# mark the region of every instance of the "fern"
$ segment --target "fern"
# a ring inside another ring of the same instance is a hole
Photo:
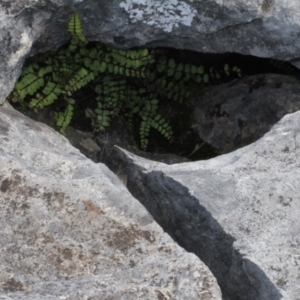
[[[70,122],[73,115],[73,106],[75,102],[74,99],[70,98],[68,98],[67,101],[68,103],[64,111],[56,112],[54,114],[54,118],[57,127],[60,132],[65,135],[65,130],[68,125]]]
[[[86,69],[81,64],[87,65],[88,61],[81,55],[76,62],[81,61],[77,64],[70,64],[69,60],[75,55],[71,53],[79,49],[83,49],[87,43],[82,31],[81,22],[77,13],[73,13],[70,18],[68,25],[68,30],[71,35],[72,39],[68,48],[61,49],[54,55],[46,58],[43,62],[43,66],[32,64],[25,68],[20,79],[16,85],[13,102],[18,97],[20,102],[27,98],[34,97],[29,100],[28,107],[36,111],[43,109],[47,106],[51,105],[59,99],[63,99],[68,103],[64,110],[59,112],[54,112],[54,118],[58,129],[61,133],[65,133],[65,129],[69,124],[73,114],[73,107],[75,102],[71,97],[75,92],[85,86],[91,81],[95,79],[95,65]]]
[[[144,104],[142,109],[139,113],[140,118],[142,119],[140,129],[140,140],[142,149],[146,149],[148,144],[148,139],[151,127],[155,129],[163,135],[167,140],[171,141],[173,134],[171,127],[165,119],[159,114],[157,112],[159,100],[157,99],[153,99],[151,100],[146,100]]]
[[[83,33],[81,21],[78,13],[76,12],[75,12],[71,14],[70,17],[68,24],[68,31],[72,37],[71,43],[70,44],[69,49],[71,52],[75,52],[80,45],[83,46],[87,44],[88,42]]]
[[[54,106],[54,119],[58,130],[63,134],[72,119],[75,102],[75,93],[88,86],[93,88],[96,94],[93,108],[85,109],[89,116],[95,133],[106,130],[110,125],[112,118],[121,115],[129,128],[134,129],[133,123],[135,119],[140,119],[139,132],[141,149],[145,150],[149,142],[150,129],[154,129],[164,136],[170,143],[173,139],[173,132],[168,120],[160,113],[160,104],[166,99],[175,101],[182,104],[191,97],[195,91],[199,91],[199,85],[207,84],[212,80],[234,73],[241,77],[241,70],[236,67],[231,68],[226,64],[222,70],[206,69],[202,65],[198,66],[189,64],[178,63],[172,58],[167,58],[159,50],[139,49],[122,50],[100,44],[89,44],[83,32],[81,21],[78,12],[73,12],[70,17],[67,28],[72,40],[69,45],[58,50],[55,54],[43,56],[40,64],[33,63],[26,66],[10,97],[10,101],[22,103],[23,108],[26,104],[30,109],[37,111],[49,106]]]

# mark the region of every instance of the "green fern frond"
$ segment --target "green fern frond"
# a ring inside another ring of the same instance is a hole
[[[151,127],[152,127],[162,134],[167,140],[171,141],[173,138],[173,132],[171,127],[169,124],[161,115],[157,114],[151,121]]]
[[[149,142],[148,137],[149,137],[150,129],[151,123],[150,125],[150,120],[144,120],[141,122],[140,129],[140,138],[141,148],[142,150],[146,150],[147,147]]]
[[[68,105],[66,107],[64,111],[56,112],[54,114],[54,119],[58,130],[61,134],[65,135],[65,131],[67,126],[68,126],[71,121],[73,114],[73,107],[75,102],[74,99],[70,98],[68,98],[67,101],[68,101]]]
[[[73,12],[70,16],[70,18],[68,24],[68,31],[71,35],[73,39],[77,40],[77,39],[85,43],[87,43],[88,42],[83,33],[82,26],[79,14],[77,12]]]
[[[169,132],[166,131],[168,130],[164,130],[164,125],[167,124],[161,116],[157,114],[158,105],[159,101],[157,99],[154,99],[150,100],[146,100],[142,110],[140,111],[139,115],[142,119],[140,127],[140,133],[141,149],[146,150],[149,141],[148,140],[149,135],[151,126],[156,129],[165,136],[167,136]],[[160,121],[156,121],[157,116],[161,120],[161,124],[160,125]]]
[[[38,93],[35,98],[30,101],[29,106],[31,108],[32,108],[37,111],[38,110],[42,109],[46,106],[52,105],[54,101],[58,99],[59,95],[61,94],[61,90],[58,84],[57,84],[53,82],[48,82],[44,88],[42,92],[42,94]]]
[[[93,72],[89,72],[88,70],[84,68],[80,68],[69,80],[67,84],[64,89],[64,93],[65,93],[69,96],[70,96],[76,91],[87,85],[89,82],[95,79],[94,73]]]
[[[21,99],[25,99],[28,95],[34,95],[44,84],[44,78],[39,77],[32,73],[26,75],[17,83],[15,88]]]

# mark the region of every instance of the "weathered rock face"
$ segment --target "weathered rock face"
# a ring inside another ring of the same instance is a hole
[[[127,299],[208,299],[221,299],[221,293],[215,279],[207,268],[194,254],[190,254],[181,248],[162,230],[139,202],[131,196],[119,179],[102,164],[95,164],[70,145],[66,139],[45,125],[32,121],[6,105],[0,108],[0,241],[0,298],[9,299]]]
[[[167,236],[144,209],[127,191],[120,181],[103,165],[93,163],[84,157],[63,138],[45,126],[26,119],[8,106],[0,107],[0,247],[0,296],[13,299],[221,299],[221,293],[212,274],[194,255],[188,254]],[[140,159],[129,154],[129,187],[166,231],[181,245],[201,258],[214,274],[224,292],[223,299],[230,300],[298,299],[300,293],[299,280],[299,208],[298,193],[299,113],[283,119],[270,133],[254,144],[227,155],[209,161],[169,166]],[[300,12],[298,2],[213,0],[192,2],[175,0],[159,1],[133,0],[105,1],[49,0],[45,1],[22,0],[0,3],[1,44],[0,55],[0,104],[4,102],[20,73],[25,58],[37,52],[57,48],[68,41],[66,26],[70,12],[79,11],[85,33],[88,39],[126,48],[137,46],[166,46],[206,52],[234,52],[297,61],[299,53]],[[262,128],[261,120],[270,115],[270,108],[276,110],[270,119],[275,122],[285,114],[298,109],[298,83],[290,79],[283,80],[273,76],[263,77],[264,88],[260,89],[250,78],[228,87],[228,91],[219,91],[212,110],[200,108],[195,112],[203,122],[198,128],[212,142],[220,139],[219,148],[221,152],[227,152],[255,139],[269,128],[270,121]],[[233,135],[231,142],[214,130],[223,126],[227,112],[227,126]],[[260,98],[266,103],[257,107]],[[287,95],[292,98],[286,104]],[[259,85],[262,79],[257,75]]]
[[[300,143],[300,111],[286,116],[272,128],[270,132],[253,144],[228,154],[206,161],[179,164],[168,166],[164,164],[147,161],[127,152],[126,156],[129,162],[128,171],[128,186],[130,190],[152,214],[157,222],[182,246],[198,255],[208,266],[216,277],[226,299],[249,299],[258,300],[273,299],[277,300],[282,299],[290,300],[299,299],[300,291],[300,220],[299,216],[300,206],[298,183],[300,179],[299,167]]]
[[[38,51],[43,51],[57,48],[69,39],[67,31],[61,29],[66,28],[69,14],[74,10],[79,12],[82,18],[84,31],[87,37],[91,40],[107,43],[124,48],[140,46],[169,47],[214,53],[235,52],[265,57],[270,57],[287,60],[299,58],[300,39],[298,35],[300,31],[300,12],[298,1],[286,1],[262,0],[242,1],[230,0],[222,1],[218,0],[200,1],[167,0],[163,2],[159,0],[147,0],[137,1],[133,0],[99,1],[88,0],[84,1],[68,0],[61,1],[53,0],[46,1],[20,0],[0,3],[0,21],[1,27],[0,38],[2,46],[0,50],[0,105],[12,89],[15,82],[21,71],[22,65],[25,57]]]
[[[300,81],[292,77],[273,74],[261,74],[244,78],[230,83],[212,87],[197,100],[194,112],[195,125],[193,126],[200,138],[210,144],[222,154],[235,150],[251,143],[257,140],[285,115],[296,111],[300,109]]]

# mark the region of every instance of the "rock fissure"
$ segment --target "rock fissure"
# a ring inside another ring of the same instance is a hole
[[[157,171],[148,172],[144,169],[139,167],[130,161],[127,173],[127,186],[132,195],[140,201],[147,209],[162,228],[182,247],[189,252],[196,254],[209,268],[216,278],[222,291],[223,299],[233,300],[282,299],[279,291],[269,279],[260,267],[242,255],[234,245],[234,237],[224,231],[222,227],[207,209],[201,205],[201,195],[199,200],[192,196],[187,188],[161,172]]]
[[[144,205],[154,218],[171,237],[189,252],[196,254],[210,269],[217,279],[225,300],[238,299],[297,299],[300,290],[299,279],[299,247],[298,232],[300,228],[298,192],[296,188],[299,175],[298,149],[299,131],[299,112],[285,116],[267,133],[257,141],[248,146],[210,160],[170,165],[149,161],[123,150],[119,150],[124,161],[127,160],[127,185],[130,192]]]
[[[133,198],[116,176],[102,164],[95,164],[70,145],[67,139],[45,125],[26,118],[6,103],[0,109],[1,124],[3,128],[0,132],[1,149],[0,154],[0,247],[0,298],[31,300],[47,299],[51,300],[58,299],[72,300],[77,299],[107,299],[146,300],[161,299],[161,295],[167,295],[171,299],[182,299],[221,300],[221,293],[215,279],[204,264],[199,265],[197,257],[187,253],[166,235],[140,203]]]

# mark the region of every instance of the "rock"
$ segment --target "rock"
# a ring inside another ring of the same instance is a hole
[[[102,299],[166,299],[201,299],[206,300],[221,299],[221,293],[215,279],[205,265],[193,254],[188,253],[180,247],[156,224],[151,216],[139,202],[131,196],[121,181],[102,164],[95,164],[70,145],[67,139],[45,125],[28,119],[5,103],[0,109],[0,249],[0,299],[66,299]]]
[[[4,102],[6,98],[12,90],[17,79],[21,73],[24,61],[24,60],[29,54],[31,50],[33,42],[38,38],[37,33],[34,28],[41,30],[39,27],[39,22],[43,14],[41,12],[39,18],[34,19],[29,11],[34,11],[34,1],[21,1],[15,2],[17,1],[5,2],[1,1],[0,6],[0,22],[1,26],[0,37],[1,42],[0,55],[0,105]],[[30,9],[30,4],[32,5],[32,9]],[[33,26],[32,29],[29,23]]]
[[[128,186],[166,231],[185,249],[194,253],[210,268],[211,272],[195,255],[187,253],[169,238],[145,210],[128,192],[120,180],[101,164],[95,164],[71,147],[67,140],[44,125],[28,120],[5,104],[0,110],[0,196],[0,247],[0,297],[11,299],[221,299],[221,292],[211,271],[217,279],[226,300],[299,299],[299,202],[297,197],[299,142],[299,113],[286,117],[261,139],[251,145],[213,160],[169,166],[137,158],[127,152],[129,161]],[[298,2],[217,0],[197,1],[135,1],[131,0],[109,1],[48,0],[43,2],[30,0],[0,2],[1,45],[0,54],[0,105],[4,102],[21,72],[25,58],[49,50],[55,50],[70,39],[66,29],[70,13],[75,10],[80,14],[85,35],[92,41],[98,41],[122,48],[137,47],[172,47],[208,52],[236,52],[297,62],[299,55],[299,18],[287,16],[300,14]],[[256,122],[256,127],[237,128],[238,119],[230,119],[236,145],[239,134],[251,133],[261,130],[258,115],[246,122]],[[285,80],[286,88],[295,99],[287,106],[276,105],[286,113],[297,110],[297,95],[289,88],[296,84]],[[269,77],[265,79],[274,91],[276,79]],[[243,92],[249,100],[249,84],[236,92]],[[283,87],[281,96],[284,103],[289,96]],[[225,104],[235,113],[239,104]],[[276,122],[284,113],[278,111],[272,122]],[[254,104],[248,110],[257,112]]]
[[[272,74],[262,74],[248,77],[225,84],[211,87],[202,95],[197,99],[193,116],[195,120],[194,128],[201,139],[210,144],[222,154],[232,151],[247,145],[257,140],[285,115],[296,111],[300,109],[300,93],[299,80],[287,76]]]
[[[1,27],[0,38],[2,46],[0,50],[0,104],[2,104],[12,89],[21,71],[24,59],[38,52],[44,52],[48,50],[55,50],[70,39],[66,29],[69,15],[73,11],[77,11],[81,15],[84,32],[89,40],[103,42],[120,48],[141,47],[172,47],[197,51],[217,53],[232,52],[263,57],[272,57],[277,59],[292,60],[299,57],[300,40],[297,36],[300,30],[300,19],[286,16],[299,14],[299,6],[296,0],[285,2],[270,0],[257,1],[253,0],[247,2],[231,0],[222,1],[218,0],[199,1],[167,0],[163,2],[156,0],[145,0],[141,1],[123,0],[118,2],[106,1],[49,0],[42,3],[34,0],[20,0],[0,2],[0,21]]]
[[[286,116],[274,126],[271,130],[255,143],[233,152],[210,160],[178,164],[170,166],[145,160],[122,150],[128,161],[128,188],[132,193],[148,210],[159,224],[185,249],[196,254],[210,269],[217,279],[225,299],[254,300],[292,300],[299,299],[300,291],[300,220],[299,216],[300,206],[298,184],[300,180],[299,166],[300,142],[300,111]]]
[[[162,162],[168,164],[172,164],[190,161],[188,159],[183,157],[172,154],[149,153],[138,149],[136,143],[133,142],[132,136],[124,126],[124,122],[120,122],[120,120],[114,120],[111,125],[105,133],[106,134],[99,134],[96,138],[97,144],[101,146],[101,150],[97,158],[97,162],[102,162],[126,184],[127,180],[127,160],[123,158],[123,156],[118,154],[120,153],[115,146],[118,146],[129,151],[130,152],[142,157],[146,158],[150,160]]]
[[[151,153],[139,150],[130,133],[122,121],[117,119],[113,119],[108,129],[103,133],[99,133],[95,136],[91,133],[78,130],[70,126],[66,130],[66,137],[74,147],[80,150],[80,152],[93,161],[97,163],[99,162],[103,163],[126,184],[127,178],[126,180],[127,174],[126,170],[127,166],[127,160],[120,156],[119,152],[115,146],[118,146],[131,152],[139,156],[152,160],[162,162],[168,164],[172,164],[190,161],[189,159],[173,154],[167,154]],[[29,110],[28,115],[33,120],[46,124],[56,130],[56,128],[51,111],[52,110],[46,109],[38,112],[30,111]]]

